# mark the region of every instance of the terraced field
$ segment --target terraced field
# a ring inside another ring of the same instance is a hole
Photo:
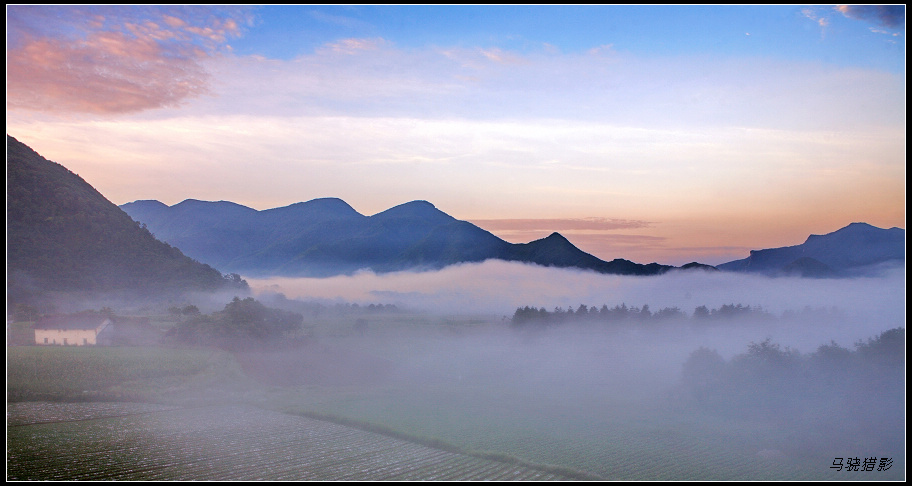
[[[139,404],[97,403],[75,404],[53,404],[38,402],[8,403],[7,480],[426,480],[566,480],[571,478],[533,467],[489,460],[447,451],[324,421],[243,406],[222,406],[187,408]]]

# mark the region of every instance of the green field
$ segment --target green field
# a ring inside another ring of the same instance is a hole
[[[222,351],[203,349],[178,349],[159,347],[8,346],[7,351],[7,401],[45,400],[64,401],[104,401],[119,400],[162,401],[192,398],[195,393],[205,390],[238,391],[248,380],[239,369],[231,355]]]
[[[143,402],[187,410],[215,406],[242,406],[248,421],[260,409],[255,428],[279,426],[291,417],[352,428],[447,453],[506,464],[531,465],[537,472],[557,472],[559,477],[622,480],[894,480],[905,479],[904,443],[853,440],[851,423],[842,432],[811,422],[800,424],[786,418],[749,419],[715,414],[696,406],[680,388],[672,369],[683,354],[664,343],[668,368],[637,359],[645,350],[612,334],[595,333],[576,340],[519,336],[505,331],[500,323],[465,320],[446,323],[413,322],[387,328],[371,327],[363,336],[352,332],[347,322],[326,330],[314,343],[294,350],[235,354],[203,349],[172,349],[160,347],[8,347],[8,400],[18,402],[45,400],[64,402]],[[207,456],[212,465],[201,469],[173,470],[161,478],[238,479],[256,476],[245,469],[253,459],[273,461],[277,473],[269,478],[304,478],[288,472],[281,458],[303,445],[290,438],[285,446],[271,448],[267,458],[244,454],[243,427],[224,430],[212,422],[204,434],[235,437],[230,460]],[[122,423],[90,421],[41,423],[43,437],[69,437],[97,447],[123,447],[99,431],[123,428]],[[892,466],[886,471],[837,471],[830,467],[836,457],[892,457]],[[53,479],[32,469],[30,455],[17,454],[8,468],[23,477]],[[181,441],[166,425],[154,434],[143,424],[153,441]],[[321,446],[334,450],[360,447],[342,435]],[[347,476],[330,467],[320,479],[371,478],[367,472]],[[433,461],[418,468],[425,474],[436,466]],[[456,480],[463,470],[451,463]],[[24,433],[28,427],[17,426],[14,433]],[[377,470],[375,479],[390,477]],[[123,478],[154,477],[119,475]]]
[[[556,480],[574,479],[541,468],[487,459],[431,447],[326,421],[273,412],[248,406],[218,405],[195,407],[155,407],[141,404],[96,402],[63,406],[41,402],[16,402],[10,408],[8,423],[8,480],[277,480],[307,481],[330,480]]]

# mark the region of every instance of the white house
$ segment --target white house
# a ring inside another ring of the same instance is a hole
[[[87,314],[78,314],[74,315],[63,315],[40,318],[34,325],[36,345],[107,345],[111,344],[111,339],[113,332],[112,320],[103,316]]]

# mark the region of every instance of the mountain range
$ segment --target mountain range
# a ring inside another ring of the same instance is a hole
[[[657,275],[673,270],[728,271],[818,277],[853,276],[878,265],[905,264],[905,231],[899,228],[882,229],[863,223],[853,223],[831,234],[810,236],[803,245],[752,251],[749,257],[713,267],[694,262],[680,267],[652,263],[644,265],[621,259],[604,261],[579,249],[558,233],[528,243],[512,244],[476,226],[446,214],[427,201],[412,201],[366,217],[338,198],[326,198],[260,211],[227,201],[208,202],[189,199],[170,207],[158,201],[140,200],[117,207],[76,174],[44,158],[8,134],[7,145],[7,299],[44,292],[91,291],[154,292],[229,289],[248,289],[238,273],[250,276],[330,276],[370,269],[376,272],[437,269],[454,264],[495,259],[624,275]],[[217,269],[236,273],[223,276]]]
[[[412,201],[371,216],[360,214],[344,201],[336,198],[323,198],[260,211],[227,201],[209,202],[189,199],[170,207],[158,201],[136,201],[120,206],[127,214],[146,225],[160,239],[180,248],[190,256],[218,268],[251,276],[325,276],[351,273],[365,268],[378,272],[439,269],[452,264],[493,259],[531,263],[544,266],[592,270],[601,273],[627,275],[657,275],[674,269],[691,270],[697,269],[810,277],[840,277],[857,275],[874,265],[905,262],[905,231],[899,228],[881,229],[865,223],[853,223],[835,232],[823,235],[810,235],[802,245],[751,251],[749,257],[713,267],[694,262],[680,267],[655,263],[644,265],[621,259],[604,261],[579,249],[558,233],[527,243],[510,243],[466,221],[461,221],[441,211],[426,201]]]
[[[759,250],[752,250],[747,258],[726,263],[717,266],[718,270],[739,272],[758,273],[770,275],[791,275],[807,277],[836,277],[862,275],[881,265],[904,264],[905,252],[905,230],[896,227],[885,229],[878,228],[866,223],[856,222],[831,233],[823,235],[810,235],[803,244],[785,247]]]
[[[146,225],[160,239],[180,248],[192,257],[216,267],[250,276],[326,276],[351,273],[365,268],[378,272],[439,269],[453,264],[493,259],[531,263],[544,266],[585,269],[608,274],[635,275],[657,275],[673,269],[723,271],[814,277],[840,277],[857,275],[874,265],[905,262],[905,231],[898,228],[882,229],[863,223],[854,223],[827,235],[811,235],[803,245],[751,251],[749,257],[712,267],[694,262],[680,267],[652,263],[643,265],[622,259],[604,261],[579,249],[559,233],[525,244],[510,243],[468,222],[459,220],[441,211],[428,201],[412,201],[371,216],[362,215],[341,199],[324,198],[261,211],[227,201],[209,202],[190,199],[171,206],[152,200],[135,201],[120,206],[127,214]]]
[[[46,159],[8,134],[7,142],[7,300],[27,301],[52,292],[117,292],[123,294],[175,293],[229,289],[247,289],[247,284],[237,276],[224,276],[216,269],[187,257],[178,249],[158,240],[147,230],[103,196],[84,180],[61,165]]]
[[[657,275],[677,267],[653,263],[644,265],[621,259],[604,261],[579,249],[558,233],[524,244],[510,243],[468,222],[459,220],[441,211],[428,201],[412,201],[371,216],[362,215],[341,199],[323,198],[272,209],[259,211],[227,201],[208,202],[189,199],[170,207],[158,201],[142,200],[125,204],[120,207],[137,221],[146,225],[158,238],[180,248],[192,257],[222,269],[251,276],[325,276],[352,273],[362,269],[369,269],[378,273],[403,270],[429,270],[466,262],[479,262],[490,259],[531,263],[544,266],[587,269],[603,273],[630,275]],[[700,268],[712,268],[698,264],[690,264]]]

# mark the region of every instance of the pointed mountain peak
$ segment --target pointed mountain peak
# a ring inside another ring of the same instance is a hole
[[[374,215],[373,217],[381,219],[392,218],[398,218],[439,219],[456,220],[452,217],[436,208],[432,203],[422,200],[417,200],[401,204]]]
[[[565,255],[570,254],[591,256],[579,249],[565,237],[559,233],[555,232],[547,237],[532,241],[524,246],[533,248],[537,251],[553,254],[561,254]]]
[[[563,246],[570,245],[576,247],[565,237],[557,232],[553,232],[548,236],[532,242],[533,243],[552,245],[559,245]]]

